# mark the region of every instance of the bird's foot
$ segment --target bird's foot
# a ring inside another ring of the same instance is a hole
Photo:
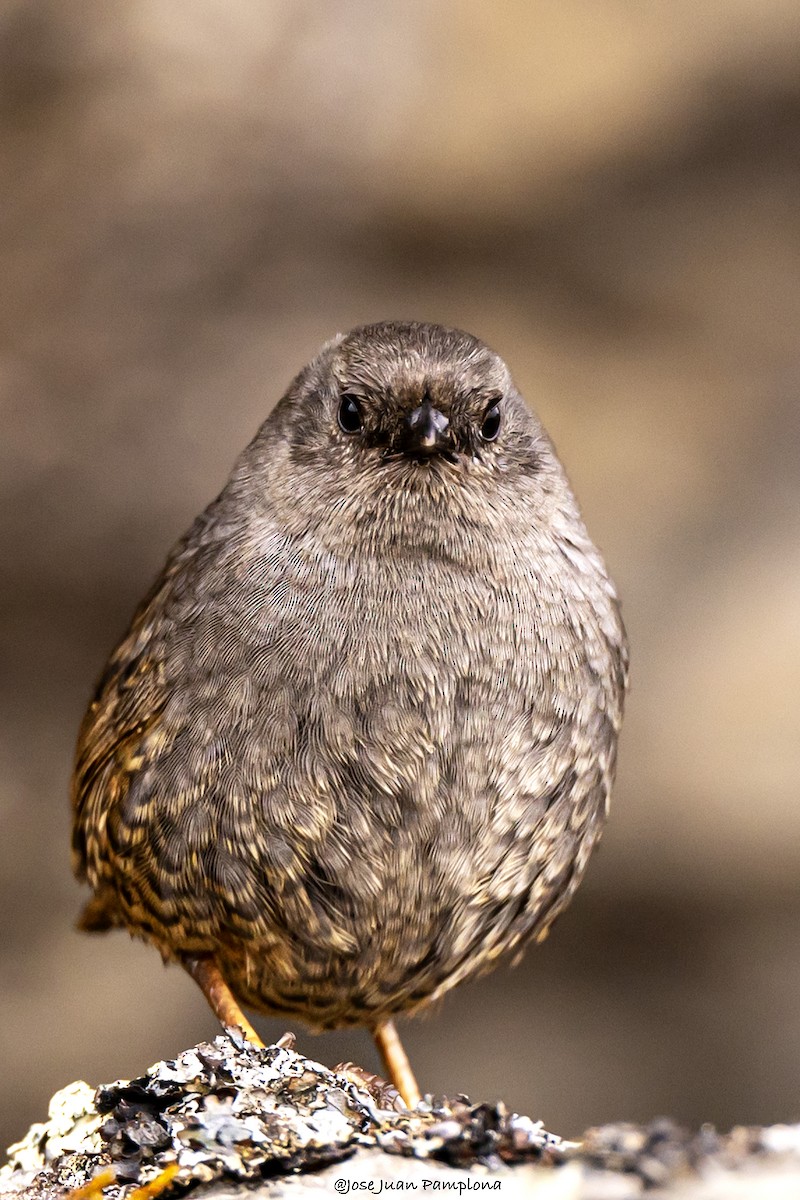
[[[266,1049],[266,1044],[254,1033],[250,1036],[237,1024],[222,1024],[227,1035],[233,1039],[235,1043],[240,1044],[244,1042],[257,1049]],[[271,1044],[285,1050],[294,1050],[297,1040],[296,1035],[288,1030]]]
[[[261,1038],[255,1032],[250,1025],[246,1028],[237,1023],[232,1023],[222,1022],[223,1029],[228,1036],[238,1045],[244,1042],[256,1049],[265,1049],[265,1044]]]
[[[342,1075],[359,1089],[368,1093],[374,1100],[379,1108],[397,1111],[405,1111],[408,1107],[395,1086],[378,1075],[367,1071],[351,1062],[343,1062],[333,1068],[333,1073]]]

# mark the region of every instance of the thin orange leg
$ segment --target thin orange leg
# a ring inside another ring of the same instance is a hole
[[[107,1186],[116,1185],[118,1181],[115,1171],[111,1168],[106,1168],[98,1173],[87,1183],[68,1192],[66,1200],[91,1200],[100,1195]]]
[[[372,1033],[389,1078],[409,1108],[415,1108],[422,1097],[412,1069],[392,1019],[380,1023],[373,1028]]]
[[[238,1028],[246,1040],[258,1047],[263,1047],[264,1043],[248,1021],[223,977],[215,959],[210,956],[183,959],[183,965],[202,990],[214,1013],[223,1026],[227,1028]]]
[[[130,1193],[128,1200],[154,1200],[164,1192],[169,1189],[179,1173],[178,1163],[172,1163],[162,1170],[153,1180],[138,1187]],[[66,1200],[95,1200],[107,1186],[119,1186],[120,1181],[112,1167],[102,1171],[86,1184],[67,1193]]]
[[[178,1175],[180,1169],[177,1163],[172,1163],[163,1170],[150,1182],[141,1185],[131,1192],[127,1200],[153,1200],[169,1188]]]

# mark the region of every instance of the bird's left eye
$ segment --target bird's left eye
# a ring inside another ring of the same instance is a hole
[[[346,393],[341,396],[338,412],[338,422],[341,428],[345,433],[352,434],[358,433],[362,429],[363,423],[360,406],[357,397]]]
[[[495,403],[485,412],[481,429],[481,436],[484,441],[489,442],[494,441],[497,437],[499,433],[501,424],[501,416],[499,404]]]

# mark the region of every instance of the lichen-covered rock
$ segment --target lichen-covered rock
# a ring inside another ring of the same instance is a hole
[[[313,1169],[348,1158],[359,1147],[374,1147],[386,1153],[465,1167],[480,1165],[496,1170],[510,1163],[563,1161],[572,1146],[544,1130],[541,1124],[509,1112],[501,1105],[471,1105],[464,1098],[452,1104],[424,1102],[415,1110],[387,1107],[386,1089],[368,1089],[346,1074],[333,1072],[280,1044],[262,1050],[228,1035],[185,1051],[174,1060],[156,1063],[140,1078],[91,1089],[86,1083],[72,1084],[52,1097],[48,1122],[33,1126],[24,1140],[9,1149],[9,1163],[0,1172],[0,1193],[53,1194],[83,1186],[104,1169],[113,1168],[119,1196],[172,1170],[174,1183],[181,1186],[223,1178],[244,1181]]]
[[[112,1200],[155,1200],[153,1195],[132,1196],[135,1188],[156,1181],[159,1197],[202,1185],[205,1200],[237,1200],[244,1196],[281,1197],[410,1191],[427,1195],[499,1191],[506,1200],[628,1200],[642,1195],[698,1200],[783,1200],[800,1195],[800,1125],[737,1128],[723,1136],[707,1125],[694,1134],[663,1118],[644,1126],[620,1122],[590,1129],[581,1143],[567,1142],[545,1131],[541,1123],[509,1112],[502,1105],[423,1101],[414,1111],[395,1105],[392,1089],[343,1069],[334,1072],[294,1051],[285,1041],[261,1050],[232,1036],[221,1036],[150,1068],[142,1077],[94,1088],[74,1082],[53,1096],[47,1122],[33,1126],[23,1140],[10,1148],[8,1164],[0,1170],[0,1200],[64,1200],[65,1195],[102,1175]]]

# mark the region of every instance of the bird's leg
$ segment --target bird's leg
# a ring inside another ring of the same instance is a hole
[[[182,959],[184,967],[201,988],[215,1015],[225,1028],[238,1028],[246,1040],[255,1046],[263,1048],[264,1043],[246,1018],[222,975],[214,956],[189,957]]]
[[[215,1015],[226,1029],[238,1029],[247,1041],[257,1047],[263,1048],[264,1044],[243,1013],[226,982],[213,956],[186,957],[181,960],[184,967],[200,987]],[[135,1189],[130,1195],[129,1200],[154,1200],[171,1186],[179,1171],[178,1165],[174,1163],[168,1166],[152,1180]],[[116,1186],[120,1183],[113,1168],[101,1172],[86,1184],[68,1193],[65,1200],[95,1200],[107,1186]],[[288,1046],[293,1045],[294,1035],[285,1033],[278,1043]]]
[[[381,1022],[373,1027],[372,1033],[389,1078],[409,1108],[415,1108],[422,1098],[413,1071],[398,1034],[393,1021],[389,1019]]]

